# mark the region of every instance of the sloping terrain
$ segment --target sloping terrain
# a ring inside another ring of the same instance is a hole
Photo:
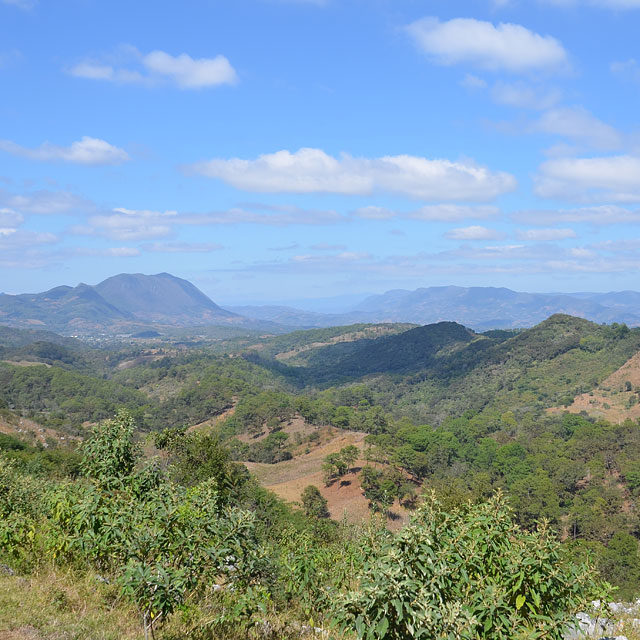
[[[565,411],[578,414],[583,412],[592,417],[604,419],[611,422],[620,423],[627,419],[640,420],[640,352],[632,357],[621,367],[590,391],[577,396],[566,406],[549,408],[549,413],[561,413]]]
[[[348,445],[354,445],[363,453],[365,433],[359,432],[347,432],[324,427],[317,427],[306,425],[307,430],[322,430],[325,437],[320,440],[321,444],[315,446],[307,453],[302,453],[289,460],[273,464],[247,462],[243,463],[257,478],[263,486],[288,502],[299,502],[303,491],[309,485],[315,485],[327,501],[331,517],[338,520],[344,517],[351,522],[357,522],[369,516],[368,500],[365,498],[357,471],[349,473],[327,486],[324,480],[322,468],[323,461],[329,454],[336,453]],[[392,506],[391,511],[401,517],[393,522],[399,527],[408,517],[408,512],[396,503]],[[355,464],[355,470],[365,465],[364,455]],[[284,432],[291,431],[285,427]]]

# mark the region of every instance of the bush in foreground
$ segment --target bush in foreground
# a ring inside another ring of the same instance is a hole
[[[409,526],[399,533],[363,571],[359,589],[345,596],[338,605],[337,621],[343,631],[351,630],[366,640],[444,639],[453,640],[507,640],[562,639],[576,612],[589,609],[592,600],[608,601],[610,586],[600,581],[593,567],[571,563],[560,544],[543,522],[534,532],[524,532],[514,523],[511,511],[501,494],[487,501],[479,504],[468,504],[449,512],[444,511],[434,496],[426,500]]]

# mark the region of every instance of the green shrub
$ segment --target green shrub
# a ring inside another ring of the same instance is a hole
[[[421,506],[411,524],[401,531],[383,551],[362,573],[360,587],[340,600],[335,622],[344,630],[355,631],[358,638],[387,640],[430,639],[471,640],[482,639],[503,640],[562,639],[576,612],[585,609],[593,599],[607,600],[609,585],[599,582],[593,567],[575,565],[568,561],[559,543],[543,523],[535,532],[523,532],[514,523],[510,509],[500,494],[481,504],[470,503],[446,513],[433,496]]]

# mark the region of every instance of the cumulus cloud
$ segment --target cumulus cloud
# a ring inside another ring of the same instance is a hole
[[[516,237],[520,240],[538,242],[548,242],[577,237],[575,231],[572,229],[567,228],[555,229],[538,229],[518,230],[516,233]]]
[[[496,239],[504,237],[504,234],[494,230],[481,226],[470,226],[466,227],[453,229],[444,234],[448,239],[463,240],[483,240]]]
[[[549,160],[541,165],[535,178],[535,193],[541,197],[558,198],[588,202],[604,201],[621,203],[630,202],[640,202],[640,158],[628,155],[584,158],[561,158]]]
[[[38,161],[58,161],[90,166],[118,165],[129,160],[128,154],[122,149],[100,139],[84,136],[81,140],[74,142],[68,147],[59,146],[46,142],[36,148],[27,148],[7,140],[0,140],[0,149],[15,155]]]
[[[598,119],[582,107],[559,107],[547,111],[541,115],[540,119],[532,125],[531,131],[563,136],[585,144],[598,150],[612,150],[619,149],[622,144],[621,136],[614,128]]]
[[[233,159],[215,159],[194,164],[186,168],[190,172],[222,180],[226,183],[239,189],[258,192],[329,193],[349,195],[369,195],[378,191],[394,193],[418,199],[451,201],[460,200],[487,201],[516,188],[515,177],[505,172],[493,172],[484,167],[469,163],[404,155],[373,158],[359,158],[344,154],[338,158],[329,155],[320,149],[303,148],[293,153],[285,150],[263,155],[254,160]]]
[[[443,22],[433,17],[426,17],[409,25],[406,29],[420,50],[436,62],[445,65],[468,64],[492,71],[522,72],[545,69],[557,69],[568,65],[567,53],[560,42],[551,36],[538,34],[520,25],[508,23],[501,23],[496,26],[492,23],[469,18],[458,18]]]
[[[583,223],[593,225],[632,224],[640,223],[640,210],[632,210],[615,205],[601,205],[601,206],[554,210],[533,210],[516,212],[511,216],[515,221],[528,224],[541,225],[576,223]]]
[[[84,60],[73,66],[68,72],[72,75],[81,78],[106,81],[122,84],[135,84],[154,86],[169,83],[183,89],[199,89],[224,85],[234,85],[238,80],[237,73],[225,56],[219,55],[212,58],[201,58],[195,59],[185,53],[174,56],[158,49],[144,55],[131,45],[123,45],[113,54],[103,59]]]

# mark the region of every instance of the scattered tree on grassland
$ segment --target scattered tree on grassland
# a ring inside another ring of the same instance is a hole
[[[309,517],[314,518],[329,518],[328,502],[322,495],[316,486],[312,485],[308,485],[303,491],[301,495],[301,501],[304,513]]]

